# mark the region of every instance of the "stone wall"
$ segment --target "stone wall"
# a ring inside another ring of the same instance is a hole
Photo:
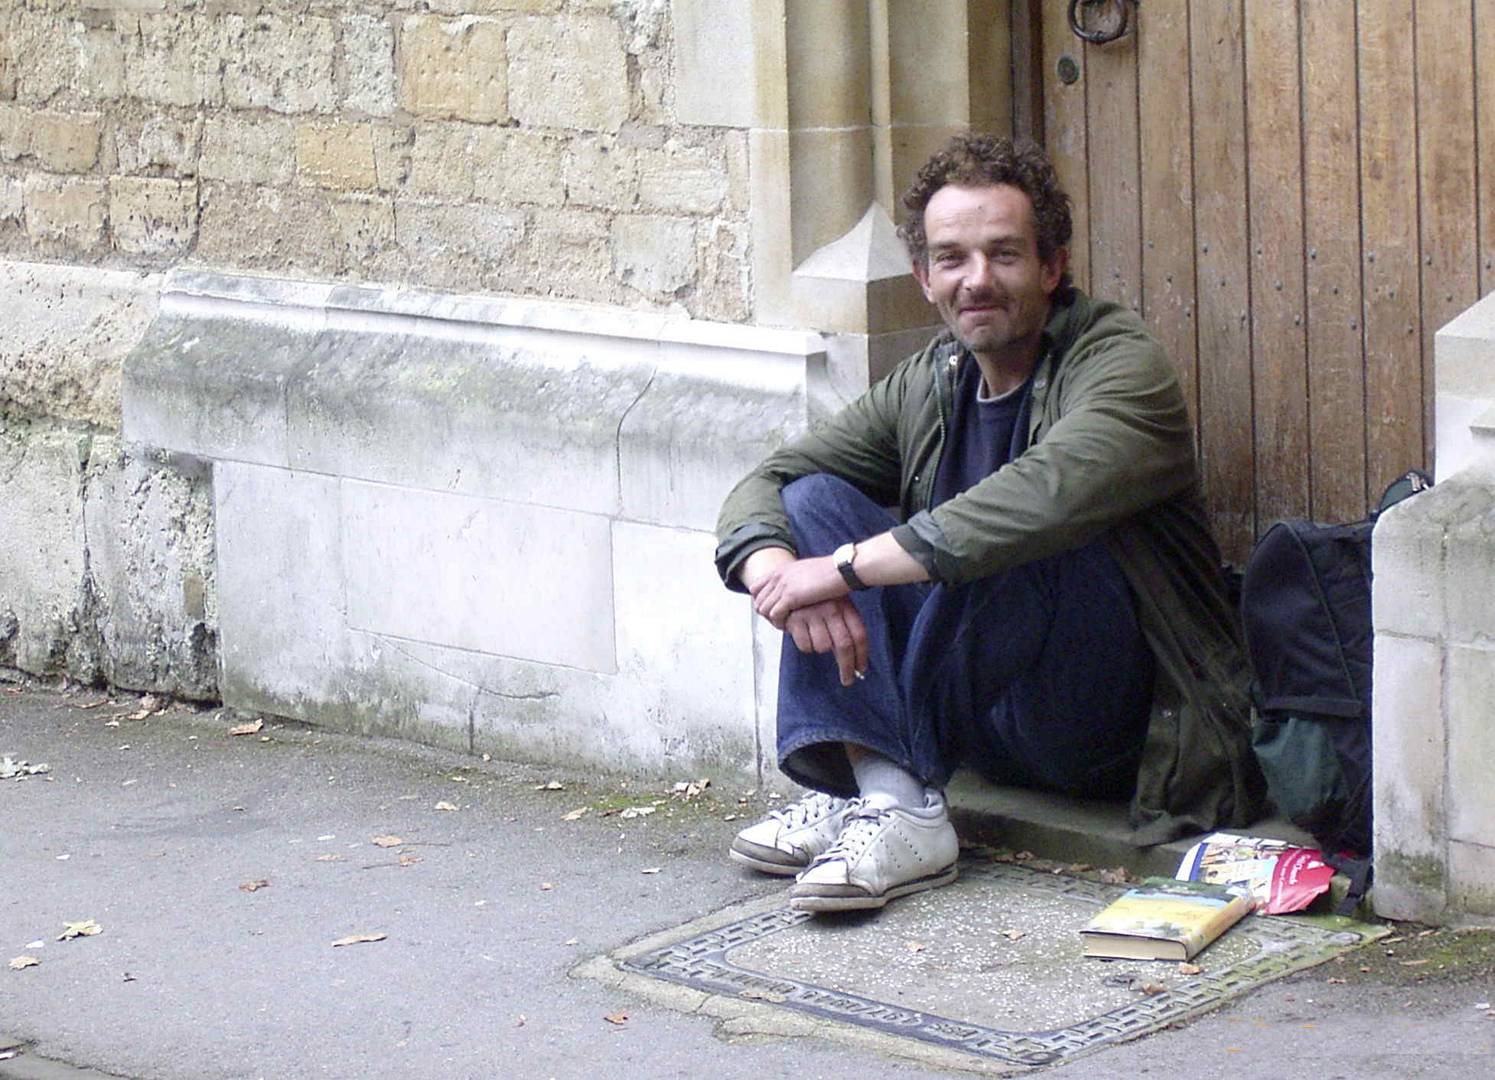
[[[668,0],[13,0],[0,13],[0,253],[22,258],[148,269],[184,263],[293,275],[580,299],[637,309],[672,308],[697,317],[734,321],[750,317],[747,133],[729,128],[676,123]]]

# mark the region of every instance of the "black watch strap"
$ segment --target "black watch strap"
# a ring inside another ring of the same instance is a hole
[[[856,552],[856,545],[852,543],[838,548],[836,553],[836,567],[849,588],[853,591],[862,591],[870,587],[859,577],[854,568],[853,563]]]

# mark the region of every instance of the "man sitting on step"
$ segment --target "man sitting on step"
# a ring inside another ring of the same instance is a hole
[[[942,790],[957,766],[971,767],[993,780],[1095,797],[1132,797],[1132,822],[1139,845],[1255,818],[1261,788],[1248,743],[1246,671],[1213,540],[1203,512],[1189,415],[1169,358],[1133,312],[1075,289],[1067,273],[1070,204],[1040,148],[990,136],[956,136],[926,164],[904,199],[903,235],[919,285],[948,328],[829,421],[775,452],[732,489],[720,515],[717,566],[728,587],[751,593],[756,612],[785,632],[778,697],[778,757],[782,770],[812,793],[737,834],[732,859],[771,874],[796,875],[791,906],[816,912],[881,907],[888,899],[954,881],[958,846]]]

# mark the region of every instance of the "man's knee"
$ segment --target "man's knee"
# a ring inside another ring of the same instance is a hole
[[[837,477],[823,473],[816,473],[799,478],[783,488],[781,493],[784,510],[791,520],[799,520],[822,511],[828,507],[844,501],[850,496],[859,495],[854,487]]]

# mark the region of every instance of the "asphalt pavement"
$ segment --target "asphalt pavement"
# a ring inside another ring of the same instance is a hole
[[[727,862],[727,840],[769,797],[734,778],[585,776],[340,734],[267,718],[256,731],[251,718],[94,690],[0,685],[0,752],[18,775],[0,781],[0,1078],[126,1077],[135,1080],[348,1077],[747,1077],[927,1077],[961,1075],[920,1057],[919,1046],[891,1055],[813,1033],[785,1036],[735,1034],[714,1017],[682,1012],[575,973],[630,942],[784,887]],[[1396,951],[1414,947],[1420,928],[1368,964],[1321,968],[1270,985],[1199,1020],[1041,1071],[1064,1080],[1128,1075],[1341,1078],[1488,1077],[1495,1075],[1495,994],[1487,962],[1397,969]]]

